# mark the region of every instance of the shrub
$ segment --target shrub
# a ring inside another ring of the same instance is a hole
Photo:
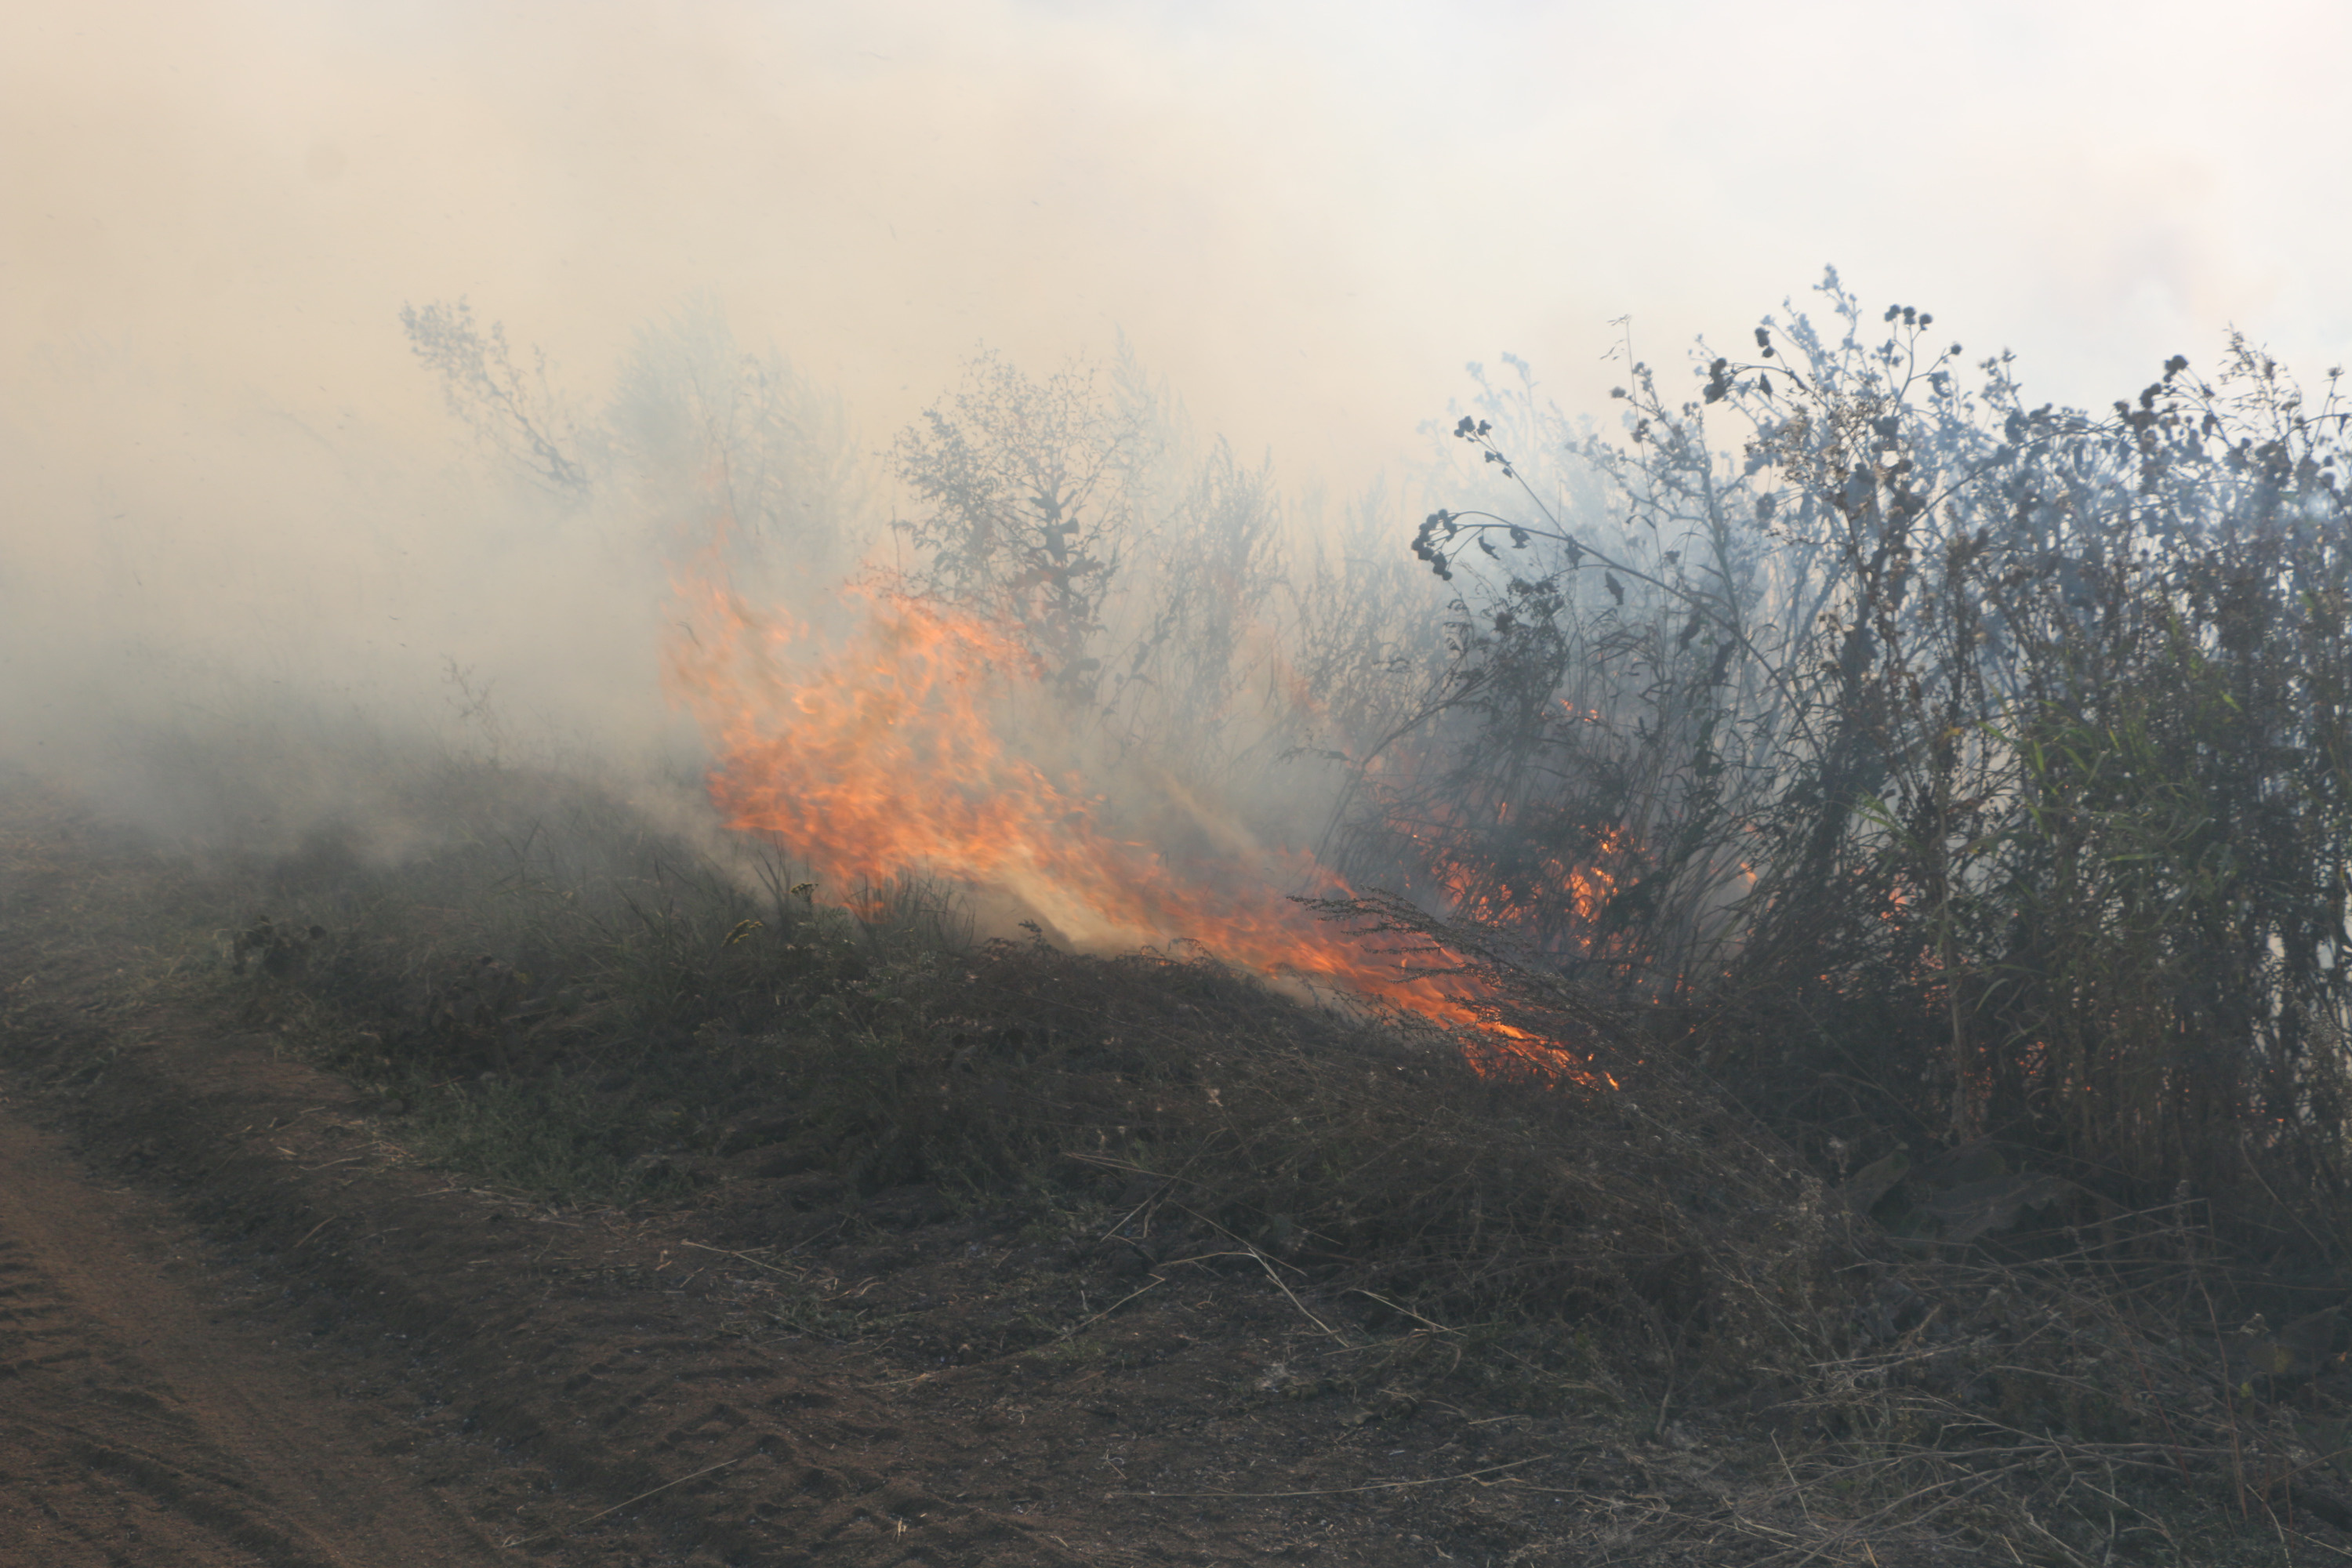
[[[2314,407],[2273,362],[2237,337],[2212,384],[2179,359],[2109,416],[2025,405],[2008,354],[1984,359],[1972,394],[1927,311],[1890,308],[1874,331],[1832,273],[1822,287],[1833,329],[1766,320],[1745,362],[1699,349],[1696,396],[1672,401],[1648,365],[1633,364],[1624,445],[1566,433],[1526,378],[1454,427],[1517,501],[1429,517],[1415,550],[1457,589],[1455,668],[1407,763],[1351,828],[1359,869],[1390,864],[1416,889],[1443,884],[1465,910],[1533,935],[1552,967],[1671,1011],[1691,1050],[1774,1119],[1852,1141],[2000,1139],[2033,1149],[2120,1199],[2149,1202],[2188,1184],[2300,1245],[2323,1239],[2300,1207],[2342,1192],[2347,627],[2344,421],[2335,381]],[[1552,508],[1507,441],[1534,435],[1580,459],[1581,509]],[[1709,414],[1745,426],[1737,461],[1710,447]]]

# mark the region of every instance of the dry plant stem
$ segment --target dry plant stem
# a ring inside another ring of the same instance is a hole
[[[682,1245],[701,1250],[713,1251],[790,1278],[805,1278],[805,1274],[794,1275],[793,1271],[742,1252],[711,1247],[687,1239]],[[784,1248],[778,1256],[788,1257],[840,1230],[848,1222],[845,1219],[791,1247]]]
[[[1089,1317],[1064,1331],[1062,1337],[1066,1339],[1074,1336],[1109,1315],[1129,1302],[1165,1283],[1165,1276],[1155,1276],[1148,1283]]]
[[[711,1251],[788,1278],[799,1278],[790,1271],[778,1266],[738,1251],[711,1247],[687,1239],[681,1245],[701,1250]]]
[[[537,1536],[512,1539],[503,1544],[509,1550],[551,1539],[683,1484],[740,1463],[751,1455],[741,1455],[668,1482],[606,1509]]]
[[[1803,1487],[1795,1477],[1775,1434],[1772,1438],[1775,1453],[1789,1480],[1792,1493],[1800,1503],[1801,1511],[1804,1513],[1809,1525],[1814,1524]]]
[[[1353,1487],[1277,1491],[1117,1492],[1108,1495],[1131,1498],[1181,1499],[1280,1499],[1345,1495],[1423,1487],[1464,1480],[1480,1481],[1482,1478],[1538,1462],[1540,1456],[1479,1469],[1441,1476],[1366,1483]]]
[[[1401,1315],[1410,1317],[1435,1332],[1452,1334],[1460,1331],[1445,1325],[1441,1324],[1370,1290],[1356,1288],[1350,1293],[1363,1296]]]
[[[1181,1170],[1163,1180],[1161,1187],[1104,1229],[1106,1237],[1117,1235],[1128,1223],[1151,1208],[1166,1194],[1167,1187],[1183,1177]]]
[[[1186,1214],[1224,1235],[1241,1249],[1238,1253],[1216,1256],[1245,1256],[1255,1261],[1298,1311],[1321,1332],[1344,1347],[1347,1343],[1346,1338],[1325,1323],[1306,1308],[1276,1270],[1272,1262],[1261,1250],[1234,1236],[1223,1226],[1189,1209],[1184,1209]]]
[[[2218,1323],[2218,1313],[2200,1278],[2199,1288],[2208,1310],[2209,1321],[2214,1338],[2217,1361],[2221,1370],[2224,1402],[2230,1428],[2232,1490],[2241,1519],[2250,1521],[2243,1474],[2243,1458],[2235,1407],[2235,1390],[2230,1382],[2227,1348]]]
[[[1271,1261],[1255,1248],[1249,1248],[1248,1253],[1299,1312],[1322,1333],[1344,1346],[1347,1342],[1345,1338],[1318,1318],[1306,1307],[1276,1271]]]
[[[2125,1342],[2142,1383],[2148,1394],[2151,1405],[2163,1424],[2173,1450],[2173,1456],[2184,1484],[2189,1482],[2190,1477],[2186,1457],[2179,1452],[2179,1437],[2169,1415],[2155,1388],[2152,1379],[2136,1344],[2126,1338]]]
[[[2011,1475],[2030,1470],[2030,1466],[2020,1463],[1950,1479],[1926,1487],[1885,1505],[1870,1516],[1838,1529],[1792,1560],[1784,1556],[1770,1561],[1788,1563],[1790,1568],[1801,1568],[1866,1531],[1891,1527],[1897,1522],[1896,1515],[1932,1492],[1946,1491],[1971,1479],[1977,1483],[1917,1513],[1904,1513],[1899,1522],[1916,1528]]]

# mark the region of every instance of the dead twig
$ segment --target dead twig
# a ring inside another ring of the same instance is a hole
[[[535,1536],[511,1539],[503,1543],[504,1549],[510,1550],[549,1540],[643,1501],[662,1492],[741,1462],[751,1455],[740,1455],[734,1458],[720,1462],[659,1486],[593,1514]]]
[[[1148,1283],[1089,1317],[1064,1331],[1062,1335],[1065,1339],[1074,1337],[1094,1323],[1109,1315],[1122,1306],[1166,1282],[1165,1276],[1155,1276]]]
[[[1473,1480],[1537,1462],[1544,1455],[1475,1470],[1438,1477],[1409,1479],[1369,1483],[1345,1488],[1297,1489],[1278,1491],[1116,1492],[1108,1495],[1117,1497],[1170,1499],[1276,1499],[1333,1496],[1422,1487],[1462,1480]]]

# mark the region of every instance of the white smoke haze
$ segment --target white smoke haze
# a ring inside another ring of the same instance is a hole
[[[751,355],[782,375],[823,470],[777,475],[806,550],[760,558],[814,610],[898,508],[888,450],[984,346],[1034,375],[1129,352],[1181,404],[1199,452],[1222,435],[1247,472],[1270,454],[1287,525],[1314,523],[1328,552],[1404,553],[1421,502],[1404,474],[1470,384],[1463,362],[1521,354],[1565,407],[1606,420],[1619,342],[1665,365],[1700,331],[1730,343],[1833,260],[1864,297],[1926,305],[1975,353],[2012,345],[2036,395],[2099,406],[2144,384],[2166,353],[2209,357],[2232,321],[2313,377],[2352,347],[2352,216],[2323,183],[2352,148],[2336,81],[2352,24],[2336,7],[1730,5],[166,5],[20,6],[0,70],[0,759],[76,784],[176,831],[244,811],[246,831],[285,837],[328,815],[366,815],[384,766],[333,763],[362,737],[687,777],[700,744],[659,683],[676,564],[713,520],[709,420],[752,416],[706,371]],[[549,496],[479,446],[402,331],[401,310],[463,300],[547,374],[601,479],[589,502]]]

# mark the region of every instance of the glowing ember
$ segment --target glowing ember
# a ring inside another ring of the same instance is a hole
[[[835,890],[877,888],[911,872],[1010,893],[1078,943],[1097,949],[1192,942],[1240,969],[1353,992],[1452,1025],[1496,1030],[1457,980],[1431,976],[1367,952],[1275,890],[1280,885],[1328,896],[1347,889],[1305,855],[1226,847],[1187,858],[1181,872],[1154,847],[1121,837],[1074,767],[1041,763],[1055,710],[1030,656],[1002,629],[926,601],[879,593],[867,598],[863,624],[840,647],[821,654],[804,630],[756,612],[723,585],[688,584],[691,627],[670,646],[667,674],[672,694],[695,713],[720,762],[709,781],[711,795],[730,828],[772,836]],[[1583,1078],[1554,1047],[1505,1028],[1492,1050]]]

